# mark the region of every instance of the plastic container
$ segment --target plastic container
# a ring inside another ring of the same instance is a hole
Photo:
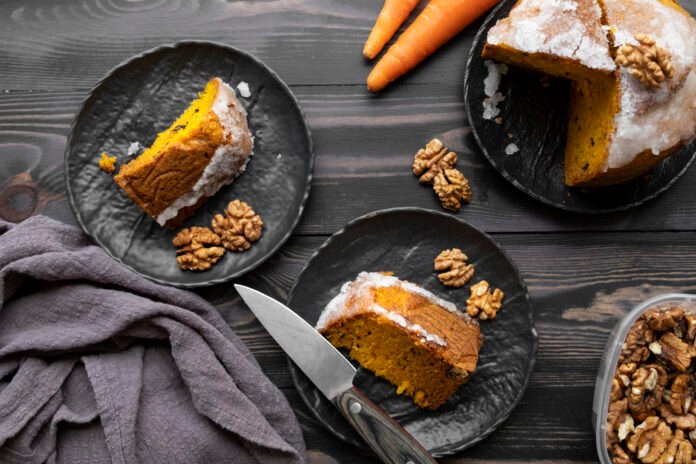
[[[614,376],[621,349],[630,328],[633,324],[643,313],[652,308],[673,305],[680,306],[686,311],[696,313],[696,295],[671,293],[659,296],[647,300],[630,311],[613,329],[610,335],[601,361],[595,386],[593,406],[593,424],[595,432],[597,450],[599,459],[602,464],[612,464],[606,448],[606,426],[611,386],[611,382]]]

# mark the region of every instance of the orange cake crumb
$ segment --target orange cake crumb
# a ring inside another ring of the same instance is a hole
[[[114,172],[117,159],[115,156],[108,156],[107,152],[102,152],[101,157],[99,161],[99,167],[104,171],[110,174]]]

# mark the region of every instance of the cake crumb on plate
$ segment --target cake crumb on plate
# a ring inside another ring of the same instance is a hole
[[[130,144],[127,150],[127,154],[128,156],[132,156],[138,152],[139,150],[140,152],[141,147],[139,142],[135,141]]]
[[[244,81],[241,81],[237,86],[237,88],[240,94],[243,98],[248,98],[252,95],[251,94],[248,83]]]

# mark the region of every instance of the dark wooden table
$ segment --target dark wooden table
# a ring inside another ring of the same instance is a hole
[[[479,23],[469,28],[410,75],[377,97],[368,94],[363,83],[370,68],[361,57],[362,45],[382,2],[374,0],[269,0],[252,2],[215,0],[61,0],[43,1],[7,0],[0,3],[0,217],[16,222],[39,213],[74,224],[64,191],[63,157],[68,127],[86,93],[109,70],[126,58],[155,46],[184,39],[214,40],[240,47],[262,59],[290,85],[307,114],[315,142],[317,156],[314,182],[305,215],[287,245],[265,265],[241,280],[283,300],[309,255],[330,235],[356,216],[383,208],[406,206],[440,209],[434,195],[409,173],[413,152],[436,135],[460,154],[459,166],[471,180],[475,194],[472,204],[462,209],[458,216],[491,233],[516,261],[531,291],[540,339],[537,367],[521,404],[497,432],[477,446],[442,462],[453,463],[543,462],[597,462],[591,414],[595,375],[608,333],[622,314],[646,297],[669,291],[696,292],[696,169],[692,169],[672,189],[654,201],[628,212],[595,216],[564,213],[535,202],[512,187],[489,166],[476,147],[464,112],[462,92],[466,56]],[[294,390],[283,353],[241,303],[230,283],[199,291],[214,304],[256,355],[267,375],[286,393],[304,428],[310,459],[314,463],[362,463],[377,462],[331,436],[313,419]],[[685,1],[686,8],[696,13],[696,0]]]

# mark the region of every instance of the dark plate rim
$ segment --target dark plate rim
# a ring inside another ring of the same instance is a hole
[[[471,67],[474,59],[478,57],[476,52],[483,37],[489,30],[499,11],[517,0],[504,0],[491,11],[479,29],[472,43],[466,65],[463,89],[465,111],[473,134],[479,148],[482,153],[494,169],[519,190],[538,201],[552,207],[566,211],[590,215],[592,214],[611,213],[625,211],[641,205],[656,198],[670,188],[685,174],[696,158],[696,152],[694,152],[681,171],[675,174],[673,178],[659,189],[637,201],[621,206],[613,208],[583,208],[570,206],[550,200],[517,182],[505,169],[497,164],[490,156],[478,132],[478,128],[473,123],[471,104],[469,97],[469,85],[471,77]]]
[[[88,236],[113,259],[137,274],[157,283],[182,288],[201,288],[226,282],[240,277],[255,269],[274,256],[290,237],[297,226],[303,214],[310,193],[315,163],[314,144],[307,118],[298,100],[287,84],[268,66],[262,61],[249,53],[230,45],[215,41],[201,40],[184,40],[161,45],[147,50],[128,58],[112,68],[94,85],[80,105],[69,127],[64,156],[64,180],[69,204],[72,212],[83,232]],[[190,45],[205,45],[224,49],[239,54],[250,60],[270,74],[272,78],[276,79],[282,89],[296,106],[303,124],[308,142],[309,160],[309,167],[305,190],[296,217],[288,231],[267,253],[254,262],[241,269],[226,276],[202,282],[188,283],[172,282],[149,275],[125,263],[117,257],[94,235],[86,227],[81,216],[70,185],[68,171],[68,160],[75,128],[80,117],[88,104],[93,103],[96,90],[117,71],[148,55],[166,50],[173,50],[179,47]]]
[[[454,221],[484,236],[503,256],[511,265],[517,280],[524,292],[524,297],[529,309],[529,320],[531,328],[532,344],[530,363],[525,379],[515,398],[491,426],[474,439],[464,443],[454,444],[447,450],[432,453],[435,458],[453,455],[469,448],[481,442],[496,430],[502,423],[508,419],[514,410],[518,406],[527,390],[535,367],[539,341],[538,334],[534,321],[533,307],[527,286],[516,264],[502,247],[489,235],[479,228],[456,216],[441,212],[424,208],[414,207],[398,207],[374,211],[356,218],[352,220],[328,238],[309,258],[299,273],[288,295],[286,303],[291,302],[301,278],[315,258],[350,228],[377,217],[400,213],[413,213],[429,215]],[[288,356],[287,359],[292,381],[300,397],[311,413],[314,418],[336,437],[347,443],[352,444],[352,440],[348,439],[334,429],[317,411],[299,386],[297,375],[299,369]],[[368,450],[366,446],[361,449]]]

